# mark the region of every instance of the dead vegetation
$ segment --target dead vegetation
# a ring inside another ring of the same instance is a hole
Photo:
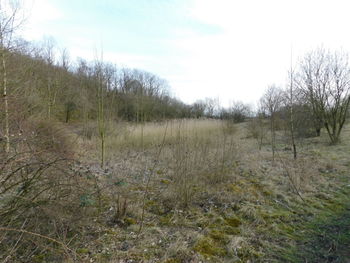
[[[274,163],[271,158],[271,148],[267,142],[259,149],[255,139],[246,135],[250,124],[244,123],[236,125],[234,133],[227,133],[224,125],[220,121],[202,120],[184,120],[165,123],[145,124],[143,136],[144,147],[140,147],[141,135],[139,127],[127,127],[119,130],[120,134],[108,132],[106,140],[115,144],[107,143],[106,164],[102,169],[99,164],[98,134],[86,139],[75,127],[35,125],[34,135],[40,132],[53,147],[45,148],[46,143],[35,143],[37,150],[29,147],[34,138],[17,149],[20,154],[4,160],[2,164],[2,181],[8,177],[10,181],[2,184],[1,199],[6,200],[1,207],[1,241],[2,260],[6,262],[43,262],[47,261],[114,262],[259,262],[273,261],[281,262],[286,249],[297,245],[298,239],[296,233],[303,223],[310,220],[321,211],[342,206],[333,200],[345,180],[349,167],[347,156],[349,144],[345,143],[329,147],[325,137],[298,140],[299,158],[295,161],[281,131],[276,132],[276,153]],[[70,154],[66,147],[73,144],[77,145]],[[348,136],[349,130],[345,129],[343,136]],[[128,136],[128,141],[120,140],[124,136]],[[34,132],[28,128],[28,136]],[[41,193],[36,189],[47,189]]]
[[[0,1],[0,55],[1,63],[0,78],[2,99],[0,105],[0,262],[165,262],[169,263],[192,262],[293,262],[325,257],[294,253],[301,247],[314,245],[319,239],[319,231],[308,231],[318,225],[341,232],[342,227],[349,228],[344,220],[347,216],[345,203],[349,201],[349,144],[348,140],[350,129],[345,124],[350,103],[350,72],[346,54],[331,53],[322,49],[309,53],[295,70],[291,67],[290,78],[290,93],[273,85],[265,92],[255,117],[250,106],[237,101],[228,109],[220,108],[218,100],[208,99],[188,105],[171,96],[167,81],[143,70],[120,68],[110,62],[103,62],[103,53],[93,63],[80,59],[72,67],[65,50],[57,57],[53,40],[47,37],[40,46],[18,38],[14,33],[23,23],[18,1]],[[346,233],[341,238],[323,243],[330,256],[341,241],[348,242],[350,236]],[[337,215],[338,225],[329,224],[333,214]],[[331,145],[327,142],[326,133],[321,133],[322,127],[327,131]],[[305,229],[305,222],[312,222]]]

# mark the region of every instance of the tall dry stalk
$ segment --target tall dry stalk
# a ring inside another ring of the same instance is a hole
[[[142,202],[142,211],[141,216],[138,233],[138,237],[140,235],[143,227],[145,216],[146,203],[146,199],[149,193],[149,188],[152,176],[154,174],[151,174],[148,177],[143,195]],[[168,123],[167,121],[163,137],[162,142],[159,148],[156,158],[156,160],[159,160],[164,147],[165,146],[166,136],[168,128]],[[152,172],[153,173],[154,172],[157,164],[157,162],[154,162],[154,164],[151,170]]]
[[[97,83],[96,87],[97,89],[98,115],[98,130],[100,139],[101,147],[101,154],[100,165],[102,169],[104,167],[105,159],[105,149],[106,129],[105,114],[104,109],[105,105],[104,104],[104,92],[103,65],[103,53],[101,52],[100,58],[96,59],[95,72],[97,79]]]

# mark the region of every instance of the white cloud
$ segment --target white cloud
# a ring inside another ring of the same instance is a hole
[[[256,0],[239,1],[227,0],[194,0],[188,10],[188,16],[202,23],[219,27],[221,31],[216,34],[198,34],[194,32],[190,33],[185,30],[183,34],[177,34],[181,38],[173,40],[174,50],[179,49],[185,51],[189,57],[179,58],[182,62],[188,81],[177,82],[175,78],[169,80],[177,89],[180,98],[202,98],[208,96],[219,96],[226,106],[232,99],[250,102],[257,101],[266,87],[273,82],[283,86],[286,82],[287,72],[290,66],[291,49],[293,49],[294,63],[304,52],[321,45],[335,49],[350,46],[350,40],[346,33],[350,21],[347,11],[350,7],[347,1],[310,0],[306,1],[297,0],[291,1],[269,0],[262,1]]]
[[[45,35],[51,34],[54,35],[54,32],[50,32],[49,28],[47,27],[47,23],[52,22],[58,21],[64,17],[63,12],[49,0],[30,0],[26,1],[23,1],[24,5],[23,8],[28,14],[27,20],[22,34],[25,39],[30,40],[36,40],[40,39]]]
[[[290,53],[293,46],[293,58],[294,62],[307,51],[320,45],[334,49],[350,47],[350,38],[347,34],[350,18],[347,14],[350,6],[347,0],[244,0],[192,0],[186,11],[187,19],[194,20],[203,25],[202,30],[195,31],[194,27],[169,28],[173,33],[173,37],[158,43],[160,48],[167,49],[164,55],[147,53],[147,45],[144,49],[145,53],[141,55],[129,51],[125,53],[117,50],[105,50],[104,60],[131,67],[136,67],[153,72],[168,80],[177,96],[187,102],[206,97],[218,97],[227,106],[231,100],[243,100],[247,102],[257,101],[267,86],[273,82],[283,86],[286,82],[287,72],[290,66]],[[58,42],[67,46],[73,58],[79,56],[88,59],[94,59],[93,50],[101,41],[103,35],[108,39],[118,31],[110,32],[109,27],[99,28],[92,28],[87,25],[71,25],[75,28],[62,29],[58,32],[53,32],[51,27],[66,17],[61,10],[53,1],[45,0],[26,1],[26,8],[32,10],[23,36],[29,40],[36,40],[41,39],[43,35],[52,35],[61,37]],[[205,33],[206,25],[210,28],[219,28],[220,30]],[[141,46],[143,39],[139,39]],[[101,36],[96,40],[96,36]]]

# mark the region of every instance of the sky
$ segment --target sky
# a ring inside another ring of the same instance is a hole
[[[53,37],[59,48],[67,48],[72,59],[79,57],[93,61],[96,48],[103,51],[103,59],[121,66],[141,69],[155,74],[167,80],[171,87],[172,94],[186,103],[191,103],[207,97],[218,98],[222,105],[227,106],[234,101],[242,101],[246,103],[255,104],[269,85],[275,84],[285,88],[287,84],[288,70],[292,67],[297,67],[298,62],[307,51],[320,47],[348,52],[350,48],[350,36],[349,32],[350,20],[348,13],[350,9],[350,1],[345,0],[189,0],[25,0],[24,9],[27,14],[27,20],[21,31],[21,35],[27,40],[39,41],[46,37]]]

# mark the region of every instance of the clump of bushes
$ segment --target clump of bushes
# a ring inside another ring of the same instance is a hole
[[[10,153],[0,152],[0,167],[0,223],[0,237],[1,241],[0,246],[1,256],[9,262],[28,262],[34,259],[38,261],[58,261],[75,257],[75,251],[68,246],[74,246],[73,237],[78,235],[84,221],[84,209],[81,205],[81,197],[86,192],[93,192],[93,186],[88,179],[77,176],[73,169],[74,163],[73,142],[68,133],[61,125],[46,121],[31,121],[22,124],[22,133],[12,137]]]

